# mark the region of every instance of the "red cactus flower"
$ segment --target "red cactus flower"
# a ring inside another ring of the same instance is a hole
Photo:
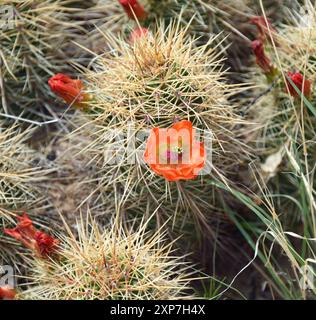
[[[47,256],[54,252],[57,244],[56,239],[48,235],[43,232],[39,231],[38,230],[35,234],[34,238],[38,246],[38,250],[41,256]]]
[[[267,37],[265,36],[269,33],[269,29],[271,32],[275,32],[275,30],[272,26],[269,19],[267,17],[267,22],[266,19],[263,17],[265,16],[255,16],[250,19],[250,23],[256,25],[258,29],[260,36],[264,39]]]
[[[298,89],[305,95],[303,96],[309,96],[311,93],[311,89],[312,85],[310,80],[305,79],[305,81],[304,81],[304,77],[301,73],[297,72],[293,73],[289,72],[288,71],[287,76],[290,78],[297,88]],[[294,97],[298,97],[300,96],[288,79],[287,80],[288,92]],[[303,88],[303,83],[304,83],[304,87]]]
[[[147,16],[147,14],[144,8],[138,1],[139,0],[119,0],[120,5],[121,4],[129,18],[133,19],[137,18],[139,21],[144,20]]]
[[[148,35],[149,34],[149,30],[147,28],[139,27],[140,28],[135,28],[131,33],[129,38],[129,42],[132,44],[134,44],[135,41],[143,37]]]
[[[17,217],[18,222],[17,226],[13,229],[5,229],[4,233],[11,236],[20,242],[26,247],[42,257],[46,257],[47,256],[55,251],[59,240],[54,239],[43,232],[37,230],[33,225],[33,223],[26,213],[23,213],[23,215]]]
[[[6,234],[11,236],[17,240],[21,242],[27,247],[31,248],[30,240],[33,239],[36,232],[36,230],[34,227],[32,222],[26,213],[23,213],[22,217],[18,216],[17,217],[18,223],[15,229],[5,229]]]
[[[52,91],[57,95],[63,99],[66,103],[74,105],[76,107],[83,107],[86,105],[83,103],[89,100],[89,96],[90,95],[83,93],[84,86],[80,80],[76,80],[72,79],[68,76],[63,74],[57,74],[49,79],[48,83]]]
[[[195,132],[190,121],[180,121],[168,129],[155,128],[151,130],[150,136],[147,142],[144,158],[145,162],[149,165],[154,172],[162,176],[169,181],[185,180],[197,178],[198,172],[205,166],[206,156],[203,143],[198,142],[194,140],[195,136]]]
[[[15,290],[8,287],[0,287],[0,300],[12,300],[14,299],[16,294]]]
[[[264,46],[262,41],[260,40],[254,40],[251,45],[254,53],[256,57],[256,63],[263,69],[264,73],[272,73],[274,69],[274,68],[270,60],[266,55],[264,50]]]

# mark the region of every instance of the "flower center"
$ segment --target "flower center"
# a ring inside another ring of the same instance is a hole
[[[174,147],[171,148],[169,145],[166,154],[166,156],[168,163],[176,161],[179,159],[181,159],[183,152],[183,148],[178,146]]]

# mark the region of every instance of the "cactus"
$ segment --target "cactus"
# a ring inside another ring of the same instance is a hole
[[[188,217],[192,216],[198,227],[207,228],[206,235],[215,236],[209,229],[209,221],[219,218],[211,213],[218,204],[208,183],[212,179],[232,180],[235,168],[248,157],[238,137],[239,130],[238,125],[242,123],[241,117],[237,114],[239,106],[234,104],[232,97],[243,89],[236,85],[230,85],[225,82],[225,73],[222,69],[220,54],[211,40],[203,46],[196,47],[193,40],[185,36],[185,30],[177,28],[176,23],[166,28],[162,24],[157,31],[140,38],[132,45],[122,40],[109,38],[113,52],[104,55],[98,59],[92,71],[85,71],[86,85],[92,101],[86,102],[88,111],[84,114],[78,113],[74,120],[79,128],[69,136],[81,135],[89,138],[90,142],[84,148],[80,148],[78,154],[87,153],[90,157],[90,163],[94,163],[99,170],[96,177],[100,184],[99,189],[107,196],[112,193],[121,211],[130,212],[135,210],[125,210],[126,207],[137,207],[139,213],[154,210],[161,204],[161,217],[163,221],[172,215],[176,221],[180,217],[180,222],[173,221],[173,225],[181,226]],[[143,163],[144,142],[139,136],[135,138],[135,146],[129,143],[134,137],[128,136],[131,121],[136,134],[144,134],[154,127],[167,128],[180,120],[188,120],[204,134],[206,152],[209,156],[204,169],[212,171],[191,181],[180,181],[170,183],[150,170]]]
[[[14,111],[14,107],[34,107],[38,98],[47,96],[46,77],[52,72],[55,66],[61,68],[63,64],[56,61],[50,61],[49,57],[52,53],[56,35],[52,35],[54,26],[58,20],[58,17],[61,11],[60,5],[60,1],[8,1],[3,3],[13,15],[7,16],[7,28],[0,30],[1,48],[1,89],[2,107],[6,113]]]
[[[14,126],[5,129],[1,123],[0,136],[0,152],[1,156],[0,161],[0,256],[5,262],[9,258],[17,259],[13,255],[12,246],[10,246],[11,242],[2,234],[4,226],[11,222],[14,215],[14,211],[21,210],[27,210],[27,208],[34,206],[40,209],[43,200],[36,183],[44,180],[47,172],[33,166],[33,160],[35,156],[35,152],[26,145],[26,142],[30,137],[33,130],[23,131]]]
[[[275,51],[270,40],[264,41],[265,56],[257,59],[268,59],[275,70],[272,75],[264,75],[257,69],[254,73],[254,81],[257,83],[262,83],[262,91],[264,94],[250,107],[249,114],[258,125],[255,129],[258,134],[251,139],[256,140],[256,147],[257,153],[263,160],[272,155],[280,151],[284,157],[286,148],[290,147],[295,136],[296,144],[304,143],[315,139],[315,109],[313,106],[316,100],[316,95],[312,85],[316,80],[315,75],[316,70],[314,61],[316,54],[316,23],[314,11],[311,6],[309,13],[304,16],[300,16],[299,20],[293,21],[277,29],[272,35],[275,47]],[[311,162],[312,161],[315,148],[314,143],[306,143]],[[302,91],[302,95],[294,88],[293,84],[296,84],[298,89]],[[300,99],[304,93],[304,99]]]
[[[28,147],[27,148],[26,141],[31,137],[31,131],[26,132],[21,130],[14,126],[13,126],[6,129],[2,127],[0,130],[0,154],[1,152],[0,167],[1,176],[0,183],[1,188],[0,197],[0,207],[8,209],[18,209],[38,199],[38,193],[36,193],[35,181],[40,181],[43,176],[43,172],[40,171],[39,168],[33,167],[32,159],[33,160],[35,156],[34,151]]]
[[[277,207],[286,217],[285,224],[294,219],[300,219],[303,212],[292,199],[308,202],[306,218],[313,227],[313,212],[315,204],[312,196],[316,183],[316,177],[314,173],[316,150],[315,140],[316,136],[316,111],[315,107],[316,99],[315,85],[316,77],[315,59],[316,55],[316,19],[314,7],[310,4],[304,14],[302,8],[292,16],[287,23],[275,29],[271,35],[266,35],[266,40],[261,40],[264,44],[264,52],[257,56],[257,60],[264,61],[273,66],[274,70],[272,74],[262,74],[263,68],[256,68],[253,72],[253,80],[260,85],[258,96],[248,111],[248,116],[254,125],[247,129],[248,144],[252,143],[256,154],[260,160],[259,166],[262,177],[272,191],[279,195],[287,195],[278,199]]]
[[[69,65],[73,62],[79,63],[82,52],[73,43],[88,32],[76,18],[83,9],[68,6],[70,1],[60,0],[29,1],[13,0],[4,0],[0,3],[3,8],[0,13],[1,20],[6,22],[0,29],[0,77],[1,111],[7,113],[20,114],[22,108],[34,117],[42,117],[46,114],[54,115],[52,109],[54,109],[52,97],[49,93],[47,82],[48,78],[58,71],[74,72],[73,68]]]
[[[199,38],[198,44],[202,44],[208,41],[209,37],[224,31],[226,35],[236,28],[237,22],[245,20],[252,12],[250,8],[244,0],[240,1],[236,1],[226,0],[222,1],[204,0],[193,0],[189,1],[183,0],[134,0],[130,1],[120,0],[113,1],[109,0],[100,0],[98,6],[102,5],[107,7],[107,11],[112,14],[104,18],[104,27],[100,28],[105,32],[109,30],[114,31],[122,31],[127,34],[134,28],[139,25],[143,27],[150,28],[154,27],[158,21],[162,21],[166,24],[170,24],[174,20],[179,18],[179,23],[183,28],[187,28],[187,33]],[[137,7],[131,10],[129,3]]]
[[[89,218],[86,222],[78,221],[78,232],[77,241],[73,234],[61,235],[56,257],[48,259],[38,258],[30,258],[32,285],[26,290],[21,292],[18,298],[25,299],[98,300],[120,300],[131,299],[135,300],[160,299],[190,299],[190,272],[187,265],[183,262],[183,257],[176,257],[172,248],[172,243],[164,244],[164,235],[160,232],[150,235],[146,231],[147,226],[144,222],[136,231],[126,231],[121,225],[114,222],[112,226],[102,231],[94,221]]]

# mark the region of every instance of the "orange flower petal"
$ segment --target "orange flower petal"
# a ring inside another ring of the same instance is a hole
[[[6,234],[11,236],[21,243],[26,247],[31,250],[43,257],[47,256],[53,252],[56,248],[58,241],[52,237],[51,237],[43,232],[37,230],[33,225],[33,223],[25,212],[21,217],[17,217],[18,222],[17,226],[13,229],[5,229],[4,231]]]
[[[205,161],[205,155],[204,144],[196,141],[194,141],[195,131],[190,121],[182,121],[173,125],[171,128],[167,129],[153,128],[147,141],[146,149],[144,155],[144,160],[156,174],[162,176],[169,181],[186,180],[196,178],[200,170],[204,167]],[[175,151],[171,150],[167,152],[175,154],[177,161],[173,162],[169,159],[169,162],[158,162],[164,158],[162,157],[157,157],[161,151],[165,153],[167,145],[170,150],[170,147],[176,147],[180,149]]]

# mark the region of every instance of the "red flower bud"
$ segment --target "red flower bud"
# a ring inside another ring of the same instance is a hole
[[[52,91],[57,95],[63,99],[66,103],[71,104],[77,107],[82,107],[84,106],[83,102],[89,101],[89,95],[82,92],[84,88],[83,84],[82,84],[81,80],[74,80],[66,75],[62,74],[57,74],[49,79],[48,83]]]
[[[295,73],[288,72],[287,75],[290,78],[297,88],[298,89],[305,95],[303,96],[309,96],[311,93],[311,81],[307,80],[306,78],[304,82],[304,77],[301,73],[297,72]],[[287,80],[288,92],[294,97],[299,97],[299,95],[288,79]],[[304,83],[304,88],[303,85],[303,81]]]
[[[15,290],[8,287],[0,287],[0,300],[12,300],[14,299],[16,294]]]
[[[134,19],[143,20],[146,18],[147,14],[144,8],[138,1],[139,0],[119,0],[120,3],[124,9],[127,14],[129,18]]]
[[[260,36],[264,39],[269,32],[269,28],[271,32],[275,32],[275,30],[272,26],[269,20],[270,19],[265,20],[264,16],[256,16],[250,19],[250,23],[256,25],[260,34]]]
[[[263,69],[264,73],[272,73],[274,69],[274,68],[270,60],[266,55],[264,51],[264,46],[261,40],[256,40],[252,41],[252,48],[254,53],[256,57],[256,62],[259,66],[259,67]]]
[[[47,256],[54,252],[56,248],[57,242],[58,241],[54,238],[48,235],[43,232],[39,231],[38,230],[35,234],[34,238],[38,246],[38,250],[41,256]]]
[[[140,28],[135,28],[131,33],[129,39],[130,43],[133,44],[138,39],[142,38],[143,36],[147,36],[149,34],[149,30],[146,28],[138,27]]]
[[[39,231],[34,227],[32,222],[25,212],[21,217],[17,217],[18,222],[17,226],[13,229],[5,229],[4,233],[11,236],[20,242],[26,247],[42,257],[46,257],[47,256],[55,251],[59,241],[51,237],[43,232]]]
[[[5,229],[5,231],[4,232],[14,238],[18,241],[23,243],[26,247],[33,249],[33,245],[29,242],[33,239],[36,232],[36,230],[34,227],[32,222],[26,213],[22,213],[24,214],[20,217],[20,216],[17,217],[18,223],[15,229]]]

